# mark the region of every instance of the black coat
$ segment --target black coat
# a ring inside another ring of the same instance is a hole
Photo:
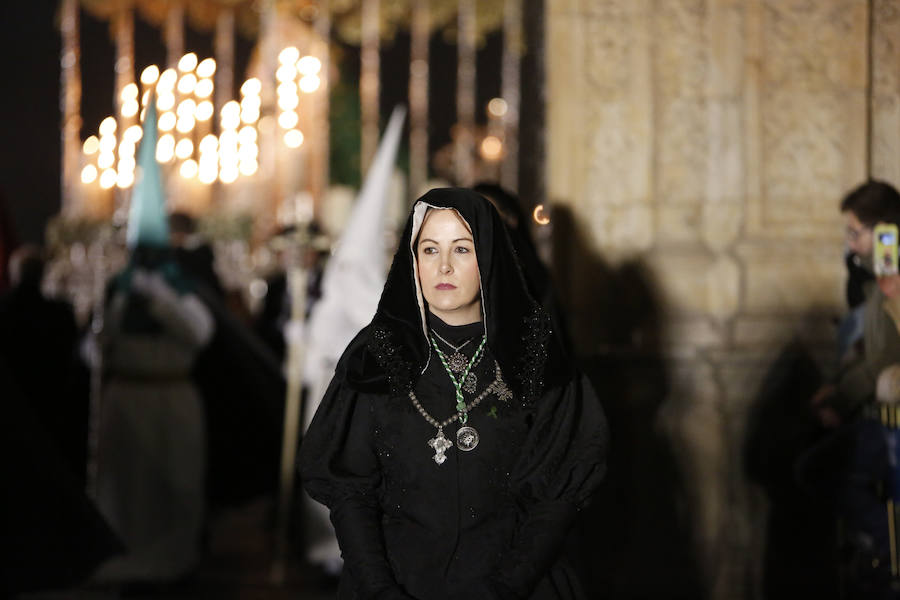
[[[426,412],[440,422],[454,414],[454,390],[440,360],[436,358],[423,331],[423,315],[416,299],[410,244],[415,235],[411,216],[393,263],[375,319],[348,347],[301,447],[301,469],[309,495],[329,507],[345,562],[339,598],[388,598],[429,600],[458,597],[560,599],[583,597],[577,580],[561,558],[563,542],[578,508],[586,503],[604,474],[607,433],[604,415],[590,385],[565,362],[545,311],[530,297],[503,225],[490,203],[468,190],[434,190],[419,200],[434,206],[455,208],[472,228],[482,283],[484,322],[454,328],[430,317],[429,328],[456,343],[473,338],[467,349],[470,355],[486,332],[485,353],[474,370],[478,383],[464,398],[469,402],[486,391],[499,369],[513,392],[512,397],[489,390],[470,412],[468,425],[477,428],[481,440],[475,450],[448,449],[446,461],[439,465],[428,443],[438,432],[411,402],[410,389]],[[453,440],[459,423],[446,425],[446,436]]]

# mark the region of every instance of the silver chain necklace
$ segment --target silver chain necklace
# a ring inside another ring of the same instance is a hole
[[[460,415],[465,415],[481,403],[486,396],[493,392],[501,401],[506,402],[512,397],[512,393],[503,379],[499,365],[495,360],[495,379],[479,395],[450,417],[439,422],[427,412],[418,400],[413,390],[409,390],[409,396],[414,406],[425,420],[437,429],[437,434],[426,443],[436,452],[432,459],[439,465],[443,464],[446,459],[446,451],[453,447],[453,443],[444,435],[442,428],[460,420]],[[478,443],[477,432],[470,427],[461,427],[457,433],[457,446],[460,450],[467,451],[473,450]]]
[[[433,329],[431,329],[431,333],[433,334],[440,340],[446,344],[455,351],[458,352],[464,347],[473,341],[476,338],[471,338],[459,346],[456,346],[444,338]]]
[[[432,329],[431,332],[435,337],[443,342],[455,352],[448,357],[447,361],[450,368],[454,373],[460,373],[467,367],[468,359],[459,351],[475,339],[474,337],[459,346],[455,346]]]

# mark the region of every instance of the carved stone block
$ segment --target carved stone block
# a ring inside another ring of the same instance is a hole
[[[841,284],[844,273],[841,246],[827,243],[784,242],[780,243],[743,243],[738,245],[737,252],[745,266],[746,279],[744,288],[743,313],[757,315],[800,314],[812,312],[835,312],[841,310],[845,301]]]

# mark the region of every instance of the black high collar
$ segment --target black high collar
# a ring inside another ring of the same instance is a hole
[[[429,311],[426,315],[428,326],[430,330],[437,333],[437,335],[453,344],[457,345],[476,337],[481,337],[484,333],[484,325],[480,321],[468,324],[458,326],[450,325]]]

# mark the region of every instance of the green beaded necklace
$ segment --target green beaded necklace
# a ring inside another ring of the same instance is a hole
[[[450,378],[455,390],[456,408],[459,418],[459,422],[464,426],[467,422],[467,417],[466,404],[463,397],[462,387],[473,366],[481,355],[486,344],[486,335],[483,335],[481,342],[464,370],[460,373],[459,378],[455,376],[450,368],[445,354],[439,347],[434,337],[430,336],[430,341],[447,373]]]

